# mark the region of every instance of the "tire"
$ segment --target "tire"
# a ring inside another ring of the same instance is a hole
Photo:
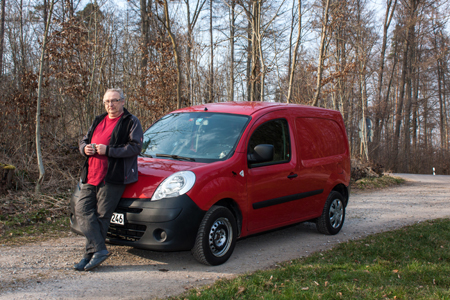
[[[194,257],[200,262],[207,265],[219,265],[225,263],[231,255],[235,247],[237,235],[237,225],[235,217],[228,208],[220,206],[212,206],[210,210],[206,213],[200,225],[197,235],[194,247],[191,251]]]
[[[345,201],[343,196],[339,193],[333,190],[329,195],[325,203],[323,210],[322,215],[317,219],[316,226],[319,232],[325,234],[330,235],[334,235],[338,233],[341,229],[344,223],[345,217]]]

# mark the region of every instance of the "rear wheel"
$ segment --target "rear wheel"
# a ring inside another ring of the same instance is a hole
[[[237,234],[237,226],[235,217],[228,208],[220,206],[212,206],[210,210],[205,215],[200,225],[197,235],[194,247],[192,251],[193,256],[200,262],[207,265],[220,265],[227,261],[233,252],[235,246]]]
[[[343,196],[339,193],[333,190],[328,197],[323,209],[322,215],[318,218],[316,224],[318,231],[324,234],[330,235],[334,235],[338,233],[341,229],[343,225],[345,218],[345,201]]]

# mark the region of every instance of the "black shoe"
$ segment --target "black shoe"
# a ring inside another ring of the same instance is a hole
[[[85,266],[90,262],[91,258],[84,258],[79,262],[80,263],[74,264],[73,268],[78,271],[83,271]]]
[[[109,256],[110,255],[109,253],[105,254],[101,254],[97,252],[97,253],[94,254],[92,258],[87,265],[84,266],[84,270],[87,271],[94,269],[96,267],[106,260]]]

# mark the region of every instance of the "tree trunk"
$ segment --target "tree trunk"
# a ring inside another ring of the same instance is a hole
[[[441,39],[443,34],[435,32],[434,35],[434,46],[437,52],[436,54],[437,58],[437,80],[438,88],[439,110],[439,119],[440,127],[439,125],[440,135],[440,144],[441,150],[448,150],[447,128],[446,124],[447,118],[446,108],[445,106],[446,102],[445,97],[446,90],[445,89],[446,86],[445,81],[445,76],[446,64],[441,56],[442,54],[441,52],[444,47],[444,43]]]
[[[187,45],[187,61],[186,59],[187,67],[187,99],[190,105],[192,104],[193,106],[193,100],[191,99],[192,89],[192,77],[191,79],[192,74],[191,65],[193,41],[193,27],[191,23],[190,12],[190,5],[189,0],[188,0],[184,2],[186,3],[186,4],[187,26],[187,34],[188,38]]]
[[[257,55],[259,58],[260,70],[258,76],[260,75],[259,84],[259,101],[264,101],[264,90],[265,92],[264,86],[265,82],[266,67],[263,54],[262,44],[261,13],[262,5],[261,1],[258,1],[257,10],[258,8],[257,16],[258,16],[256,24],[257,25],[255,29],[257,45]]]
[[[186,61],[187,65],[187,99],[190,104],[194,105],[193,92],[192,63],[192,48],[194,44],[193,37],[193,31],[197,21],[200,13],[203,7],[207,0],[198,0],[192,19],[191,20],[190,4],[189,0],[184,0],[186,5],[187,27],[187,34],[188,38],[187,45],[187,57]]]
[[[409,36],[410,28],[408,27],[405,34],[406,37],[404,41],[403,50],[403,58],[402,71],[400,79],[399,88],[400,89],[399,94],[395,116],[395,128],[393,146],[393,161],[394,171],[397,172],[399,171],[399,167],[400,165],[398,161],[399,157],[398,158],[399,150],[400,131],[402,120],[402,116],[403,106],[405,91],[405,85],[407,80],[406,76],[407,74],[409,46]]]
[[[149,25],[148,18],[147,5],[146,0],[140,0],[140,4],[141,26],[141,42],[142,40],[141,49],[141,87],[144,92],[146,88],[146,81],[148,58],[149,50],[148,52],[149,36]],[[145,93],[141,96],[145,97]]]
[[[36,194],[39,194],[41,190],[41,186],[44,180],[45,172],[42,157],[40,142],[40,122],[41,102],[43,75],[45,60],[45,53],[49,29],[53,11],[54,0],[51,0],[50,9],[46,23],[42,44],[42,48],[40,60],[40,67],[38,85],[38,97],[37,101],[36,122],[36,150],[38,163],[39,173],[39,178],[36,184],[35,191]]]
[[[3,57],[4,44],[4,40],[5,20],[5,14],[6,0],[1,0],[1,14],[0,33],[0,79],[1,79],[3,72]]]
[[[212,0],[210,0],[210,24],[209,22],[210,28],[210,59],[209,80],[209,98],[207,102],[210,103],[214,102],[214,51],[213,30],[213,19],[212,4]]]
[[[388,30],[394,14],[397,2],[397,0],[387,0],[387,2],[383,27],[383,31],[382,50],[381,48],[378,76],[378,85],[376,93],[377,101],[374,126],[374,144],[379,147],[380,143],[381,137],[381,132],[383,128],[384,121],[381,120],[385,118],[384,114],[386,106],[387,98],[385,98],[386,103],[382,99],[383,77],[385,61],[385,56],[387,45],[387,40]],[[375,159],[379,158],[378,157],[378,151],[375,152]]]
[[[19,17],[20,33],[19,44],[21,56],[19,66],[19,78],[23,76],[24,75],[26,70],[25,51],[24,31],[23,16],[23,0],[20,0],[20,10]],[[19,84],[19,89],[22,89],[22,83],[20,79],[18,80]]]
[[[412,96],[412,77],[414,73],[413,66],[412,66],[414,58],[414,48],[413,42],[409,50],[410,54],[408,55],[409,57],[408,68],[407,73],[405,105],[404,116],[404,130],[403,153],[402,166],[401,172],[405,172],[409,173],[410,150],[411,140],[410,130],[411,120]]]
[[[298,33],[296,41],[296,43],[292,56],[292,62],[291,59],[291,54],[290,56],[290,60],[289,60],[291,63],[289,69],[290,67],[289,74],[289,81],[288,90],[287,103],[290,103],[292,95],[293,83],[295,72],[296,65],[297,61],[298,50],[300,43],[301,39],[302,25],[301,20],[302,22],[302,14],[301,10],[302,6],[302,0],[298,0]],[[291,32],[291,38],[292,36],[292,30]],[[290,49],[292,49],[291,46]]]
[[[181,72],[180,59],[179,55],[178,48],[175,36],[172,31],[170,21],[168,8],[168,4],[167,0],[164,0],[163,5],[164,3],[164,8],[165,26],[172,44],[173,49],[174,53],[175,63],[176,61],[177,81],[176,86],[177,94],[176,101],[177,105],[177,109],[181,109]]]
[[[234,101],[234,86],[235,82],[234,75],[234,68],[235,60],[234,62],[235,41],[235,8],[236,4],[235,0],[231,0],[231,9],[230,30],[230,80],[229,87],[228,100],[230,101]]]
[[[420,78],[419,74],[413,76],[413,85],[412,90],[413,88],[412,107],[412,135],[413,133],[412,140],[412,153],[415,157],[411,159],[412,164],[410,170],[410,172],[416,173],[419,172],[418,154],[417,147],[418,133],[417,133],[419,126],[418,127],[419,117],[419,111],[418,106],[419,92]],[[421,57],[420,58],[420,53],[419,51],[416,58],[416,62],[420,61]]]
[[[406,25],[405,39],[403,47],[403,56],[402,73],[400,81],[400,85],[399,100],[397,104],[396,119],[394,141],[393,145],[394,149],[394,159],[393,163],[394,167],[394,171],[403,171],[398,168],[406,167],[406,162],[408,158],[405,152],[406,160],[399,161],[399,149],[401,145],[399,143],[400,138],[401,124],[403,117],[402,113],[405,97],[405,93],[407,93],[407,101],[405,109],[406,114],[405,119],[404,130],[409,131],[410,105],[411,90],[410,78],[413,73],[412,66],[409,62],[412,58],[413,50],[409,49],[415,45],[415,28],[417,7],[418,1],[416,0],[411,0],[409,4],[408,18],[408,22]],[[405,138],[409,138],[409,132],[405,134]],[[403,143],[410,143],[409,139]],[[409,87],[409,90],[404,90]],[[402,148],[406,151],[408,149]]]
[[[260,71],[259,49],[258,38],[258,33],[256,32],[260,30],[260,14],[259,16],[260,8],[260,1],[256,0],[252,0],[252,5],[251,32],[251,60],[250,83],[250,101],[257,101],[259,93],[258,92],[258,79]]]
[[[251,84],[252,78],[251,70],[252,64],[252,46],[253,48],[252,41],[252,20],[251,15],[247,14],[248,21],[247,26],[247,56],[246,67],[247,89],[247,101],[253,101],[252,96],[252,82]],[[250,7],[249,9],[251,12],[253,4],[253,0],[250,0],[249,3]]]
[[[324,9],[321,37],[319,53],[319,61],[317,69],[317,77],[316,90],[312,105],[314,106],[318,106],[318,102],[320,94],[322,77],[323,67],[325,52],[325,45],[328,23],[328,19],[330,0],[326,0],[326,5]]]
[[[69,8],[69,14],[70,18],[73,18],[74,16],[74,5],[73,0],[67,0]]]

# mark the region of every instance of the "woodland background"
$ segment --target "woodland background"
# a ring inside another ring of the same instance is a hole
[[[234,101],[275,101],[319,106],[340,111],[345,120],[352,156],[394,172],[425,173],[450,174],[449,133],[449,94],[450,88],[448,14],[449,2],[440,0],[197,0],[135,0],[123,1],[101,0],[93,2],[72,0],[1,0],[0,55],[0,162],[15,165],[15,189],[28,189],[39,182],[44,190],[65,194],[75,184],[83,158],[78,151],[78,142],[85,133],[95,116],[103,112],[102,97],[108,87],[122,87],[125,91],[127,108],[140,119],[145,129],[161,116],[179,107],[211,102]],[[373,137],[360,136],[360,121],[367,118],[372,120]]]

